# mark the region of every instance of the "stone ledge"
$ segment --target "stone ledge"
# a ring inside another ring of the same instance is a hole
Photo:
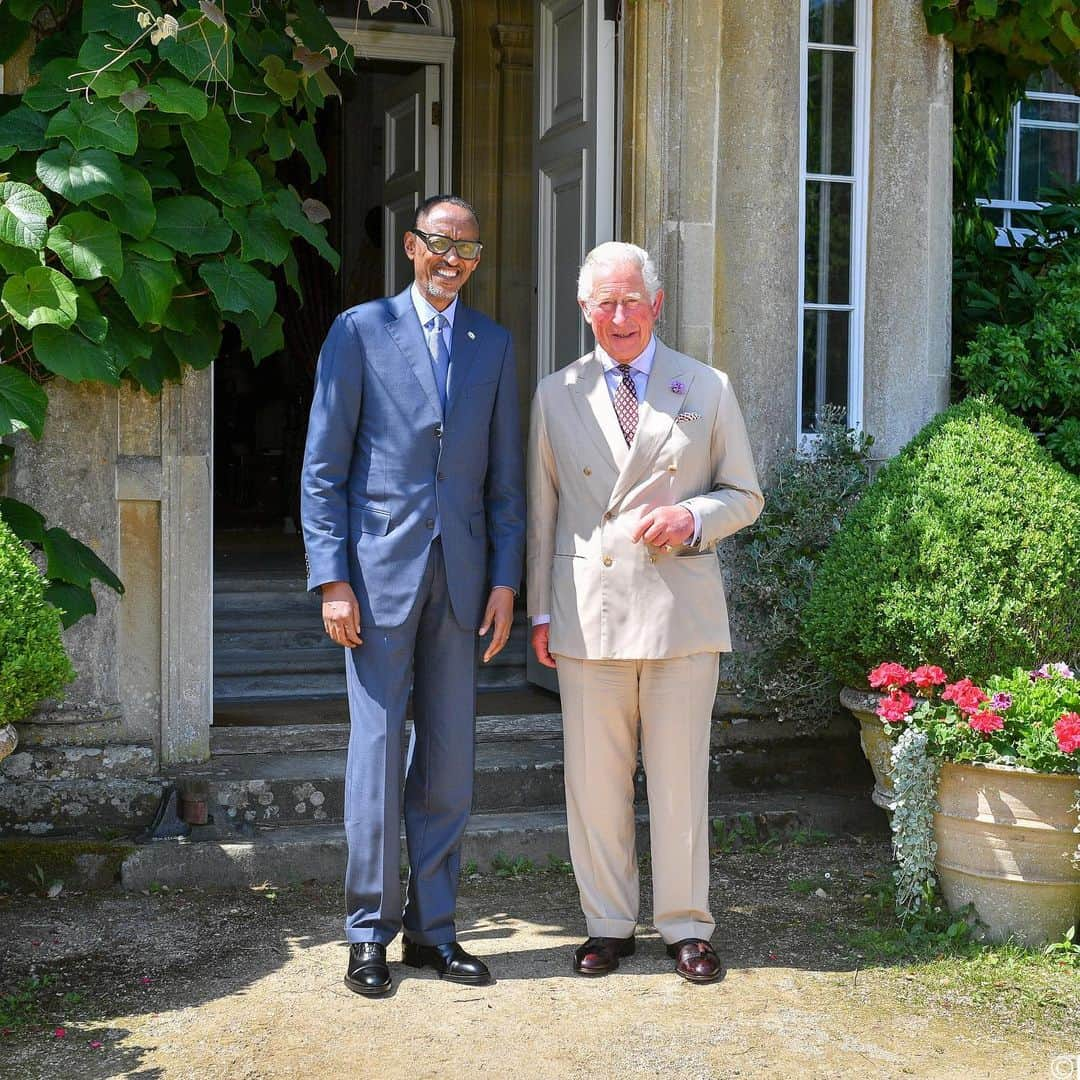
[[[119,779],[97,780],[78,779],[74,780],[54,780],[0,781],[0,835],[61,836],[96,829],[118,829],[126,833],[133,833],[149,827],[160,801],[164,785],[161,780],[139,780]]]
[[[42,781],[85,779],[101,780],[116,779],[141,779],[152,776],[156,771],[156,758],[153,748],[146,745],[120,744],[100,747],[78,746],[45,747],[33,746],[17,751],[0,764],[0,784],[7,782]]]

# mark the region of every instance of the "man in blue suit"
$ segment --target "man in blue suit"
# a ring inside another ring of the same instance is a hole
[[[349,853],[346,877],[346,933],[351,949],[345,984],[358,993],[378,996],[391,988],[385,947],[403,927],[403,962],[414,967],[433,967],[443,979],[475,984],[491,981],[487,966],[457,945],[454,920],[461,843],[472,801],[477,637],[493,633],[483,658],[488,662],[508,641],[524,549],[523,471],[514,355],[508,331],[458,301],[458,293],[478,264],[482,248],[476,212],[459,197],[440,195],[421,203],[403,246],[416,271],[414,283],[399,295],[353,307],[336,318],[320,353],[302,475],[301,502],[310,589],[321,589],[324,628],[344,648],[351,727],[346,776],[345,823]],[[403,913],[399,881],[402,737],[411,683],[414,721],[404,788],[404,812],[410,870]]]

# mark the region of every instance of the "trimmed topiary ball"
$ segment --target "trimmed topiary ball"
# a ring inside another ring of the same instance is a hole
[[[25,718],[45,698],[58,696],[75,675],[62,643],[60,613],[44,599],[45,582],[24,546],[0,516],[0,725]]]
[[[953,678],[966,676],[978,681],[1018,666],[1034,667],[1047,660],[1076,659],[1080,652],[1080,480],[1055,463],[1021,422],[980,397],[956,405],[930,422],[881,472],[840,528],[822,560],[804,616],[803,635],[812,653],[825,669],[848,685],[865,686],[867,670],[884,661],[939,665]]]

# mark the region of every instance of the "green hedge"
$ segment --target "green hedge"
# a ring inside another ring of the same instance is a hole
[[[803,622],[804,639],[821,666],[846,684],[865,686],[866,671],[882,661],[938,664],[954,677],[965,675],[977,680],[1021,666],[1032,667],[1048,660],[1076,659],[1080,647],[1080,481],[1054,462],[1020,421],[984,399],[974,397],[934,418],[898,456],[887,463],[840,529],[820,565]]]
[[[0,724],[25,718],[41,700],[59,695],[75,674],[62,644],[60,612],[44,600],[45,582],[26,549],[0,517]]]

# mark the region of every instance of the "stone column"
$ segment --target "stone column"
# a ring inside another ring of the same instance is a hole
[[[876,437],[875,455],[884,459],[894,454],[934,415],[949,402],[951,316],[952,52],[942,38],[928,36],[919,4],[875,3],[873,23],[870,176],[865,338],[864,427]]]

